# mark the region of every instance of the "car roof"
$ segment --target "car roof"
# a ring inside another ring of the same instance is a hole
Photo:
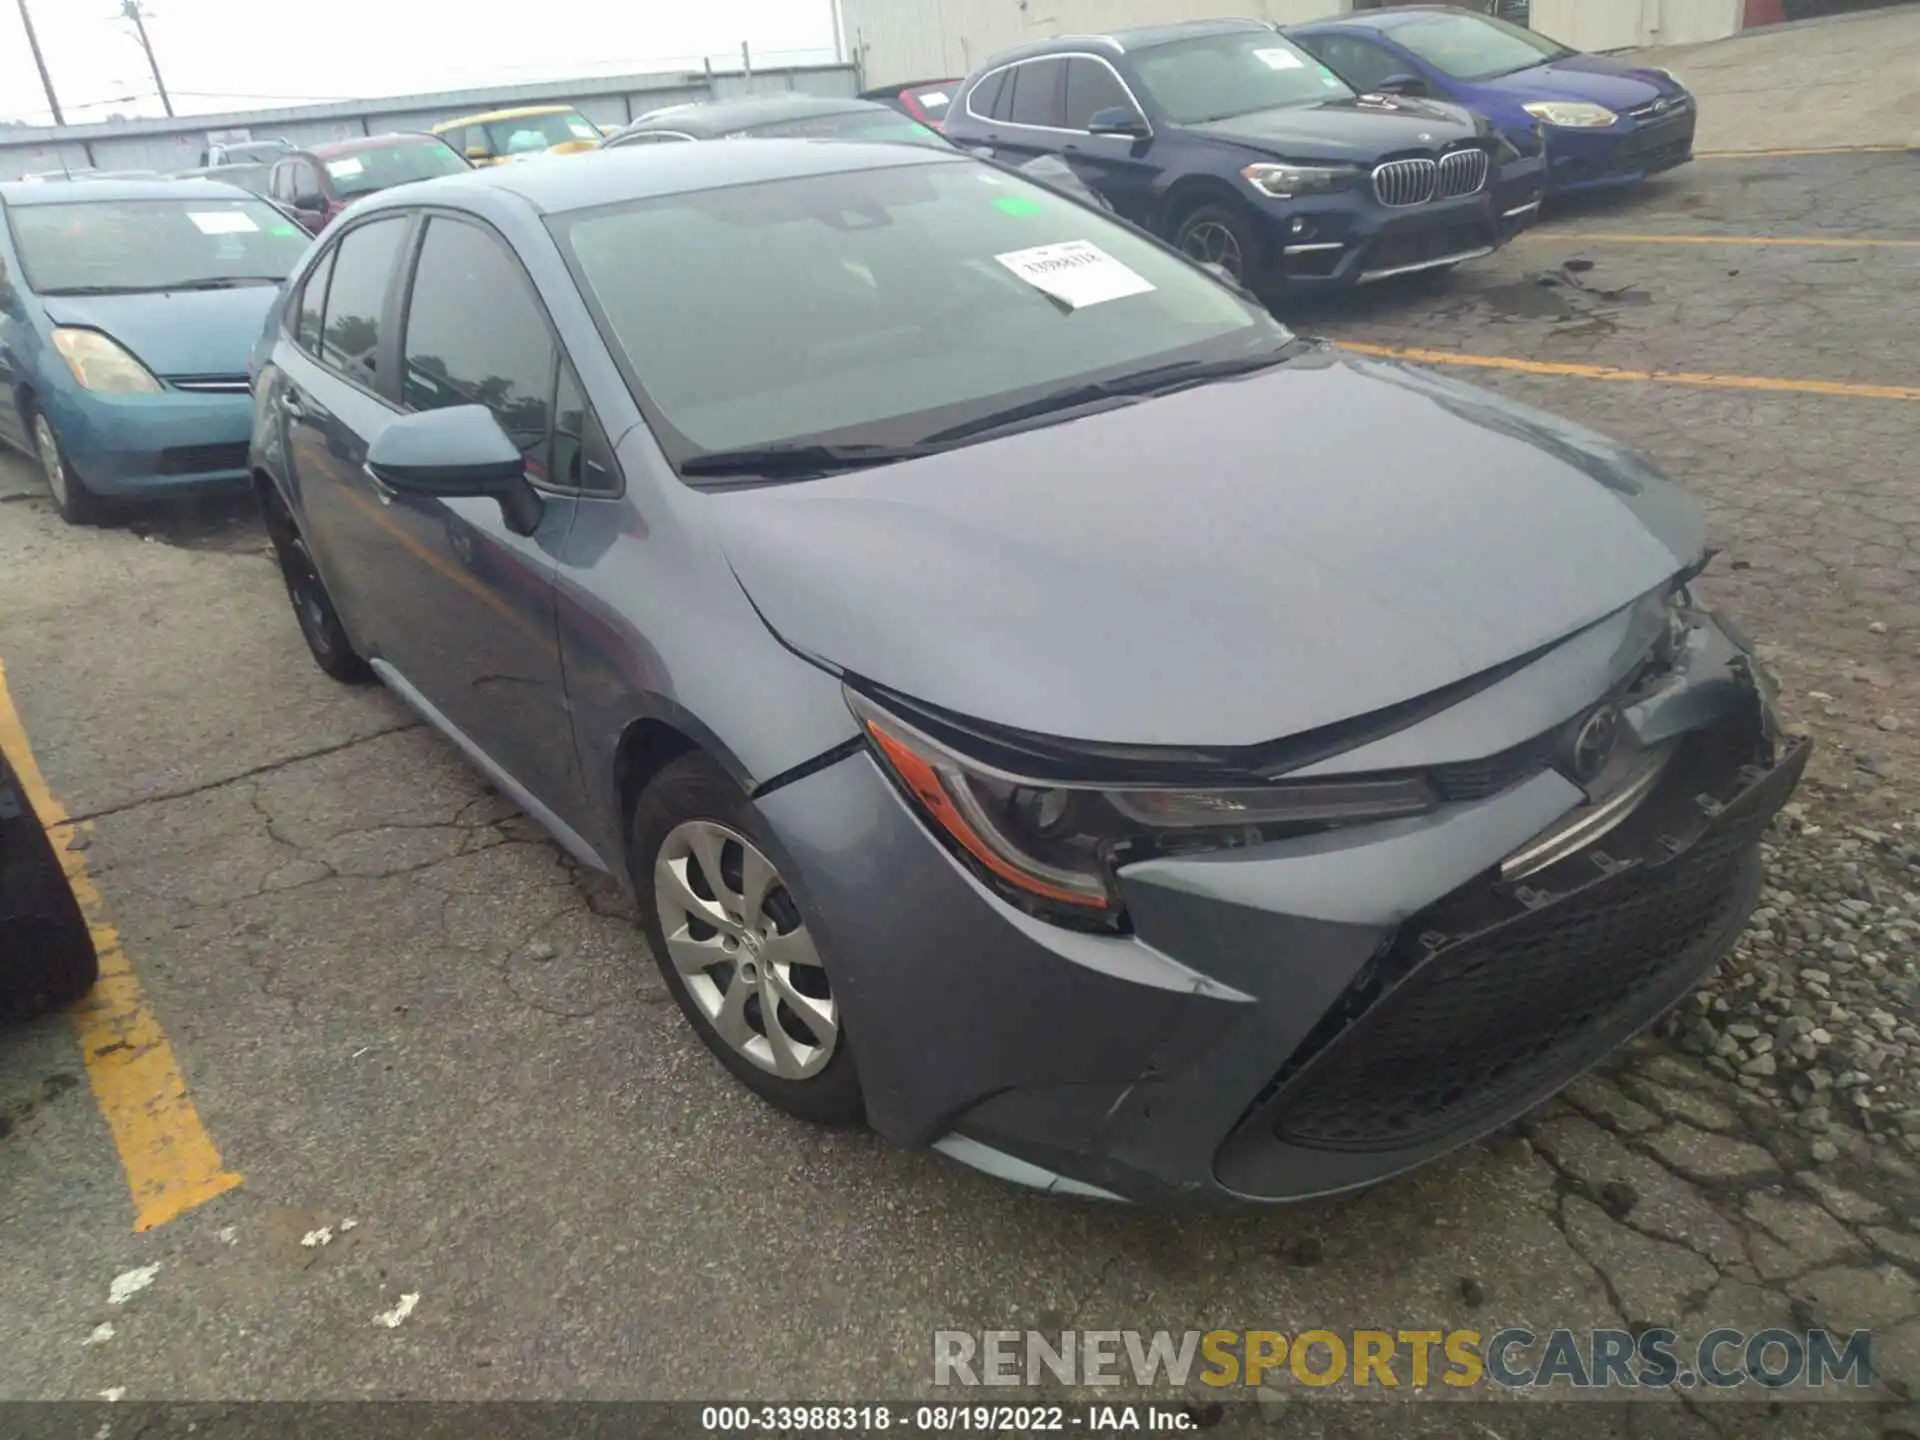
[[[658,128],[715,136],[759,125],[816,116],[888,109],[873,101],[848,97],[824,97],[796,94],[784,96],[701,103],[672,108],[640,117],[618,134],[641,133]]]
[[[1274,32],[1274,25],[1258,20],[1228,17],[1130,28],[1105,33],[1064,35],[1031,42],[995,54],[979,68],[984,70],[1021,60],[1069,52],[1081,52],[1093,48],[1125,53],[1154,48],[1161,45],[1213,35],[1241,32]]]
[[[895,144],[793,139],[722,139],[710,143],[619,147],[576,156],[481,168],[465,173],[393,187],[358,203],[355,213],[419,204],[469,202],[482,206],[500,192],[516,196],[542,213],[555,214],[628,201],[819,175],[963,161],[966,157],[959,150]]]
[[[440,122],[430,128],[434,134],[446,129],[465,125],[572,112],[576,107],[564,104],[506,108],[467,115]]]
[[[54,180],[31,182],[0,182],[0,200],[13,206],[89,201],[160,199],[257,200],[257,196],[239,186],[210,179],[136,179]]]
[[[1284,27],[1285,31],[1302,30],[1334,25],[1372,29],[1387,32],[1410,23],[1439,16],[1473,16],[1477,18],[1487,18],[1483,13],[1454,6],[1417,5],[1404,7],[1355,11],[1349,14],[1325,16],[1315,20]]]
[[[356,137],[343,140],[317,143],[306,147],[306,153],[321,158],[350,154],[389,147],[401,143],[416,143],[424,140],[445,145],[444,138],[427,132],[395,132],[369,137]]]

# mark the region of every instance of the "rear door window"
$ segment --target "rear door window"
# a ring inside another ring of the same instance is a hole
[[[1084,131],[1093,116],[1101,111],[1113,109],[1138,110],[1131,97],[1115,73],[1103,62],[1087,58],[1074,58],[1067,61],[1063,126]]]
[[[320,344],[322,363],[368,388],[377,388],[377,366],[385,301],[408,226],[406,218],[396,217],[367,223],[346,233],[335,248]]]
[[[1010,71],[1002,70],[989,74],[976,83],[969,93],[966,103],[969,110],[979,118],[1005,118],[998,114],[996,107]]]
[[[1064,86],[1066,61],[1057,57],[1023,63],[1015,68],[1011,83],[1014,89],[1008,118],[1012,123],[1043,128],[1064,128]]]

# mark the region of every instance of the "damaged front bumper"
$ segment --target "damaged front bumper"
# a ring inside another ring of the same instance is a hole
[[[1808,747],[1780,735],[1766,677],[1737,631],[1701,614],[1672,673],[1623,697],[1619,715],[1645,762],[1609,790],[1582,789],[1548,763],[1502,771],[1486,793],[1428,814],[1212,854],[1157,858],[1120,871],[1132,933],[1106,936],[1066,930],[1011,909],[942,850],[864,753],[765,798],[760,804],[805,884],[877,1130],[904,1144],[936,1146],[977,1167],[1038,1188],[1144,1201],[1289,1201],[1372,1183],[1446,1153],[1538,1103],[1682,998],[1733,943],[1758,895],[1760,834],[1801,777]]]

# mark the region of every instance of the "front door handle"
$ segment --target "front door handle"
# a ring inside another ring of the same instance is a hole
[[[307,413],[304,404],[300,400],[296,392],[289,390],[284,390],[280,397],[280,407],[285,415],[294,419],[304,419]]]

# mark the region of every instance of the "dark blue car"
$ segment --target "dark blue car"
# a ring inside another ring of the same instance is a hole
[[[1043,154],[1064,158],[1121,216],[1262,293],[1344,287],[1417,271],[1442,269],[1491,253],[1538,212],[1543,162],[1530,132],[1511,144],[1480,117],[1455,105],[1413,98],[1360,96],[1333,72],[1259,21],[1219,20],[1044,41],[996,56],[966,79],[942,127],[949,141],[1019,164]]]
[[[73,524],[99,519],[108,500],[244,484],[252,415],[245,364],[281,282],[307,248],[308,236],[271,204],[226,183],[194,181],[0,183],[0,438],[39,460],[61,515]]]
[[[1547,37],[1493,16],[1447,7],[1410,7],[1368,11],[1286,28],[1285,34],[1360,91],[1437,99],[1464,105],[1488,117],[1509,140],[1524,146],[1537,131],[1544,135],[1548,159],[1547,193],[1553,195],[1632,184],[1691,160],[1698,111],[1692,95],[1667,71],[1575,51]]]

